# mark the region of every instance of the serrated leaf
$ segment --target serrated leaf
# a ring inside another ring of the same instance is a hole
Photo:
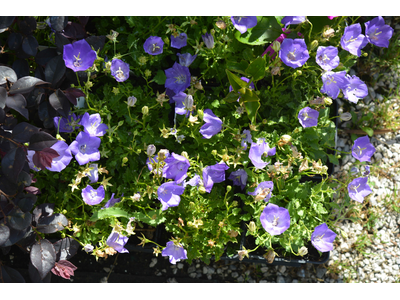
[[[24,151],[22,148],[18,147],[10,150],[9,150],[3,158],[1,162],[1,167],[3,172],[9,180],[15,183],[17,183],[18,176],[22,169],[24,165],[26,160],[26,156]]]
[[[45,132],[41,131],[40,132],[33,134],[30,139],[28,148],[29,150],[40,151],[46,148],[49,148],[55,144],[58,140],[51,135]]]
[[[265,74],[265,59],[261,57],[259,57],[252,62],[246,70],[246,74],[250,75],[253,79],[253,81],[257,81],[264,78]]]
[[[56,92],[52,93],[49,97],[49,102],[52,107],[62,116],[65,118],[68,118],[70,107],[69,101],[65,94],[59,89],[57,89]]]
[[[250,83],[248,83],[244,81],[239,77],[228,70],[226,68],[226,74],[227,72],[228,79],[232,88],[235,92],[238,92],[240,88],[248,87]]]
[[[235,32],[235,37],[239,42],[251,45],[260,45],[273,42],[275,40],[282,34],[282,29],[274,16],[270,16],[266,17],[257,17],[257,24],[255,27],[248,29],[243,35],[238,31]]]
[[[26,108],[27,103],[25,98],[24,96],[20,94],[15,94],[17,95],[7,97],[6,100],[6,106],[18,112],[28,120],[29,120],[29,113],[27,109]]]
[[[17,75],[13,69],[5,66],[0,66],[0,85],[4,84],[8,81],[7,80],[12,83],[15,83],[18,79]]]
[[[45,239],[40,239],[32,246],[30,256],[31,261],[33,265],[38,271],[42,280],[46,276],[49,271],[54,267],[56,260],[56,253],[54,247],[51,242]]]
[[[111,217],[124,217],[129,219],[132,215],[129,214],[129,213],[122,209],[114,207],[112,207],[110,208],[102,209],[102,210],[95,212],[89,220],[93,222],[94,222],[100,219],[103,219]]]
[[[39,45],[37,40],[36,39],[33,35],[29,35],[25,37],[22,42],[22,49],[26,54],[30,56],[34,56],[37,54],[37,50]]]
[[[164,72],[165,71],[159,70],[158,70],[156,75],[153,80],[155,82],[160,85],[164,85],[166,80],[166,76]]]
[[[14,127],[12,133],[13,138],[16,142],[23,143],[29,142],[30,139],[33,134],[39,132],[39,128],[26,122],[21,122]]]
[[[12,94],[23,94],[28,93],[31,91],[38,85],[50,84],[50,82],[46,82],[42,80],[35,77],[29,76],[24,76],[14,83],[10,89],[9,93]]]

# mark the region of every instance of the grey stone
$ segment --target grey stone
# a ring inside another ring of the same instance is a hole
[[[157,264],[158,260],[157,258],[152,258],[151,262],[149,266],[151,268],[155,266]]]
[[[297,273],[297,276],[304,278],[306,276],[305,271],[304,269],[300,269]]]
[[[277,277],[277,283],[285,283],[285,280],[283,276],[279,275]]]
[[[382,160],[383,157],[381,153],[379,152],[375,152],[373,156],[374,156],[375,160],[378,161]]]
[[[244,282],[244,278],[241,276],[240,275],[237,279],[238,282]]]
[[[183,269],[184,265],[183,263],[178,263],[177,266],[178,269]]]
[[[234,278],[240,277],[239,276],[238,272],[232,272],[231,276]]]
[[[207,274],[208,273],[208,269],[205,265],[203,268],[203,274]]]
[[[327,270],[326,268],[317,268],[317,270],[316,274],[317,278],[323,278],[323,277],[325,274]]]
[[[278,271],[282,274],[284,274],[284,273],[286,270],[286,266],[282,265],[278,267]]]

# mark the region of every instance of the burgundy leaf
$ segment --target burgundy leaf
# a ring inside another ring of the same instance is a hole
[[[45,132],[41,131],[32,135],[30,140],[28,149],[30,150],[39,151],[43,150],[44,148],[48,148],[54,145],[58,140],[51,135]]]
[[[54,266],[56,259],[56,253],[54,247],[52,243],[45,239],[38,240],[32,247],[30,254],[30,258],[33,265],[39,272],[41,278],[43,279]]]
[[[26,108],[27,103],[25,98],[23,95],[19,94],[15,94],[15,95],[7,97],[5,102],[6,106],[17,111],[18,112],[27,119],[29,120],[29,113],[27,109]]]
[[[54,267],[51,269],[52,273],[65,279],[69,279],[71,278],[69,277],[74,275],[74,270],[76,270],[78,268],[75,266],[70,262],[66,260],[61,260],[57,262],[56,262]]]
[[[69,88],[64,91],[65,96],[69,99],[68,100],[74,105],[77,105],[77,98],[81,97],[85,97],[86,96],[81,90],[74,88]]]
[[[59,156],[59,154],[53,149],[49,148],[45,148],[41,151],[36,151],[34,155],[33,156],[33,162],[35,166],[39,168],[44,169],[47,167],[51,167],[53,159]]]
[[[27,186],[29,187],[25,187],[24,190],[31,194],[36,195],[41,194],[40,190],[39,189],[39,188],[31,186]]]

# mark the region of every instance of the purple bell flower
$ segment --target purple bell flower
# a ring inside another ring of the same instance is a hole
[[[129,253],[129,251],[125,248],[124,247],[126,243],[127,243],[129,238],[118,233],[113,231],[108,238],[106,242],[107,245],[115,249],[117,252],[122,253]]]
[[[333,99],[337,98],[339,94],[341,89],[345,89],[349,83],[349,81],[347,77],[346,76],[346,71],[336,72],[330,71],[328,71],[322,74],[323,87],[320,89],[321,93],[325,93],[326,94]]]
[[[242,16],[244,17],[236,16],[231,16],[231,20],[235,28],[242,34],[246,32],[249,28],[252,28],[256,26],[257,24],[257,17],[255,16]]]
[[[169,156],[169,157],[164,160],[165,164],[165,165],[162,172],[163,173],[163,177],[174,180],[178,184],[182,183],[182,182],[187,176],[187,171],[190,166],[189,160],[183,156],[173,153]]]
[[[279,51],[279,56],[283,62],[288,66],[293,68],[297,68],[302,66],[309,58],[309,54],[304,39],[291,39],[287,38],[282,41],[281,48]]]
[[[214,183],[219,183],[225,181],[225,171],[229,169],[229,167],[224,163],[219,163],[214,165],[205,167],[203,170],[203,182],[205,190],[209,193],[210,193]]]
[[[355,55],[359,57],[361,56],[361,49],[365,47],[368,43],[368,39],[362,34],[361,33],[362,31],[360,23],[356,23],[345,28],[344,33],[341,39],[341,45],[344,50],[346,50],[352,54]]]
[[[171,47],[173,48],[180,49],[185,46],[187,45],[187,34],[183,32],[184,33],[181,33],[177,36],[171,35]]]
[[[314,231],[311,236],[311,242],[314,247],[319,251],[324,252],[328,252],[332,250],[333,250],[333,242],[335,239],[336,235],[333,231],[329,229],[326,223],[324,223],[314,228]]]
[[[75,155],[75,159],[77,160],[80,165],[86,164],[86,163],[100,160],[100,153],[98,149],[100,145],[101,141],[98,137],[94,136],[90,136],[87,132],[80,132],[77,137],[76,140],[71,143],[70,148],[71,152]]]
[[[364,197],[368,196],[372,191],[368,184],[367,185],[368,177],[358,177],[360,178],[356,178],[351,182],[349,183],[348,187],[349,197],[354,200],[358,202],[362,203],[364,199]]]
[[[303,128],[315,126],[319,125],[318,124],[319,111],[312,109],[310,107],[306,107],[301,110],[300,111],[298,115],[298,119]]]
[[[99,113],[97,113],[90,115],[87,111],[83,116],[80,124],[84,126],[84,132],[88,133],[91,136],[103,136],[108,128],[108,126],[102,122],[101,118]]]
[[[286,28],[287,26],[292,24],[293,25],[300,24],[304,22],[305,22],[306,18],[305,16],[285,16],[281,21],[281,22],[284,26]]]
[[[337,68],[340,62],[340,60],[338,55],[338,51],[337,47],[331,46],[323,47],[325,46],[319,46],[317,50],[316,61],[319,66],[323,69],[327,71],[332,71],[330,70]]]
[[[369,21],[364,24],[365,26],[365,32],[367,40],[371,43],[379,47],[384,47],[388,48],[389,44],[389,41],[392,36],[394,31],[393,28],[388,25],[386,25],[384,19],[380,16],[379,16]]]
[[[360,79],[355,75],[351,77],[350,75],[346,75],[348,82],[347,86],[343,89],[344,98],[345,98],[351,102],[357,104],[358,100],[363,98],[367,96],[368,94],[368,88],[366,84]]]
[[[158,198],[162,205],[162,211],[166,210],[170,207],[174,207],[179,205],[181,198],[180,200],[180,195],[182,195],[185,189],[184,187],[179,185],[175,182],[171,181],[173,182],[167,182],[162,184],[157,190]]]
[[[92,187],[90,185],[86,185],[88,186],[82,190],[82,197],[85,203],[89,205],[96,205],[100,203],[104,200],[105,196],[105,191],[103,186],[102,185],[97,188],[96,190]]]
[[[151,37],[147,38],[143,46],[146,53],[150,54],[151,55],[158,55],[162,53],[163,53],[163,47],[164,43],[161,38],[162,37],[153,36],[149,36]]]
[[[368,136],[362,136],[364,137],[357,138],[354,142],[354,144],[352,148],[352,156],[361,162],[366,161],[370,161],[372,157],[376,150],[374,146],[370,143],[370,140]]]
[[[66,168],[66,167],[70,162],[72,158],[71,150],[69,148],[66,142],[60,140],[50,147],[51,148],[56,151],[60,155],[57,157],[52,159],[51,167],[45,167],[49,170],[55,172],[60,172]]]
[[[263,155],[271,156],[275,155],[276,151],[276,147],[270,148],[269,149],[268,143],[266,143],[264,138],[259,138],[256,143],[252,142],[251,145],[249,152],[249,157],[251,161],[256,168],[257,169],[263,169],[267,164],[268,166],[269,162],[265,162],[261,159]]]
[[[247,150],[247,143],[253,143],[252,138],[251,131],[246,129],[244,131],[243,129],[242,135],[244,135],[246,136],[242,138],[241,143],[242,148],[244,151]]]
[[[290,227],[290,216],[288,211],[286,208],[277,206],[276,204],[268,203],[264,209],[260,216],[260,220],[263,227],[268,233],[274,236],[282,234],[285,231]]]
[[[167,242],[166,246],[162,251],[162,256],[169,256],[169,259],[170,263],[175,265],[177,261],[178,262],[183,259],[187,259],[187,252],[180,243],[175,244],[174,241],[171,241]]]
[[[194,186],[198,186],[200,182],[200,178],[201,179],[199,175],[195,174],[195,176],[191,179],[188,181],[184,181],[183,186],[186,187],[188,185],[190,185],[194,187]]]
[[[221,131],[222,127],[222,120],[215,115],[212,111],[211,109],[205,109],[204,112],[203,121],[204,119],[205,123],[200,129],[200,133],[202,134],[203,138],[209,139],[213,136]]]
[[[123,193],[121,197],[121,198],[114,198],[115,193],[112,193],[111,197],[107,202],[101,209],[112,207],[117,203],[121,201],[121,200],[123,196]]]
[[[264,181],[259,184],[258,185],[254,191],[255,192],[247,192],[247,194],[254,196],[255,196],[255,200],[262,200],[266,202],[268,202],[272,195],[273,186],[273,182],[271,181]]]
[[[189,71],[189,68],[183,66],[175,62],[172,68],[165,70],[165,74],[167,78],[165,83],[165,87],[172,90],[175,94],[179,94],[177,93],[182,92],[190,86],[191,79],[191,75]]]
[[[239,169],[239,170],[232,172],[228,178],[228,179],[233,180],[233,185],[241,186],[239,187],[243,190],[245,188],[247,181],[248,176],[245,170],[243,169]]]
[[[77,41],[72,44],[68,44],[64,45],[63,50],[63,57],[65,64],[65,66],[71,69],[75,72],[80,71],[85,71],[91,67],[97,57],[97,55],[95,51],[91,49],[91,47],[83,38],[82,40]]]
[[[186,93],[180,92],[179,93],[172,97],[172,98],[175,103],[175,113],[181,115],[185,115],[186,118],[188,118],[190,113],[190,110],[189,110],[185,107],[184,102],[187,96],[188,96]]]
[[[179,63],[181,66],[188,67],[191,65],[197,56],[197,54],[193,55],[189,54],[191,53],[187,53],[181,54],[182,53],[177,53],[177,55],[179,58]]]
[[[368,176],[370,173],[370,166],[366,165],[365,168],[365,172],[362,173],[363,176]]]
[[[63,132],[70,133],[79,128],[80,124],[81,116],[77,117],[74,113],[69,115],[67,119],[63,117],[54,117],[53,121],[56,129],[57,129],[57,127],[59,132]]]
[[[202,35],[202,38],[205,44],[208,49],[212,49],[214,46],[214,39],[212,35],[208,33],[204,34],[206,35]]]
[[[119,59],[113,59],[112,61],[110,71],[111,69],[111,75],[115,78],[117,82],[122,82],[126,81],[129,77],[129,64],[126,63]]]

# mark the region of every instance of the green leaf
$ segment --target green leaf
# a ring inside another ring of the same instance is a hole
[[[272,42],[278,38],[282,33],[282,29],[274,16],[270,16],[266,17],[262,16],[257,18],[257,24],[255,27],[248,29],[243,35],[238,31],[235,32],[235,38],[240,42],[245,44],[254,45],[260,45]]]
[[[249,85],[250,84],[244,81],[234,74],[227,69],[226,70],[226,71],[230,84],[235,92],[236,92],[240,89],[244,87],[248,87]]]
[[[236,62],[227,61],[226,66],[227,69],[233,71],[237,72],[243,75],[246,75],[246,70],[250,64],[243,60],[238,63]]]
[[[156,210],[150,211],[146,214],[145,214],[141,212],[133,212],[132,214],[137,220],[145,223],[152,226],[156,226],[164,222],[165,222],[166,218],[165,216],[162,216],[162,213],[161,208],[160,210]]]
[[[369,127],[362,127],[360,128],[368,134],[368,136],[372,137],[374,133],[373,129],[372,129]]]
[[[336,155],[327,154],[328,157],[330,162],[336,165],[339,165],[339,163],[338,159]]]
[[[124,217],[129,219],[131,216],[129,213],[119,208],[113,207],[109,208],[108,208],[95,212],[89,220],[93,222],[98,221],[96,220],[103,219],[113,217]]]
[[[240,96],[240,94],[236,92],[232,91],[223,99],[223,100],[229,103],[236,102]]]
[[[166,76],[164,72],[165,71],[159,70],[158,70],[156,75],[153,79],[153,81],[160,85],[164,85],[166,80]]]
[[[261,57],[259,57],[252,62],[246,70],[246,73],[253,77],[253,81],[256,81],[264,78],[265,74],[265,59]]]
[[[246,111],[252,124],[255,124],[256,122],[256,115],[258,110],[260,106],[260,102],[258,101],[254,101],[250,102],[245,102],[245,105]]]

